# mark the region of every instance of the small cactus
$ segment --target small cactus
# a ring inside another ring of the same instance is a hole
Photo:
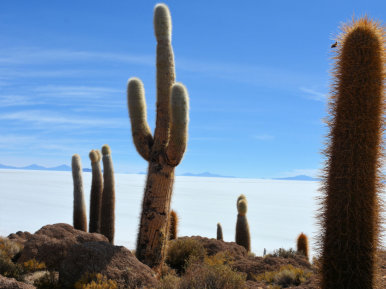
[[[240,195],[238,199],[237,206],[238,214],[237,218],[236,231],[236,235],[235,239],[237,244],[243,246],[249,253],[251,249],[250,244],[250,234],[249,227],[246,215],[247,211],[247,201],[245,196],[244,195]]]
[[[72,171],[74,191],[73,192],[74,196],[73,203],[73,225],[75,229],[80,230],[87,232],[87,223],[86,210],[84,198],[83,182],[82,173],[82,169],[80,156],[77,154],[72,155]]]
[[[223,236],[222,227],[220,223],[217,223],[217,240],[219,240],[223,241]]]
[[[102,199],[103,187],[103,178],[100,164],[101,158],[101,154],[99,150],[90,150],[89,157],[91,161],[92,173],[92,179],[90,197],[90,210],[89,233],[100,232],[101,214]]]
[[[172,240],[177,239],[178,223],[178,217],[177,213],[173,210],[170,211],[169,222],[169,240]]]
[[[301,253],[302,254],[308,259],[309,259],[308,239],[306,235],[302,233],[298,236],[297,241],[297,252]]]
[[[102,198],[101,215],[101,219],[100,232],[108,238],[110,243],[113,244],[114,242],[115,226],[115,188],[114,173],[111,155],[111,151],[109,145],[103,145],[102,149],[103,173],[103,189]]]

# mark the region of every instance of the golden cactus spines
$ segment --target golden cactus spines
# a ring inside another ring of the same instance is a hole
[[[164,4],[157,4],[154,10],[154,28],[157,41],[156,62],[157,74],[156,72],[157,96],[156,126],[153,137],[147,124],[146,105],[143,84],[138,78],[130,78],[128,84],[128,105],[134,143],[138,152],[145,160],[149,162],[147,178],[142,205],[142,210],[136,248],[136,255],[139,260],[151,267],[156,267],[163,263],[166,253],[166,245],[168,234],[168,222],[174,177],[174,168],[180,163],[186,148],[187,141],[189,100],[186,88],[181,83],[175,83],[174,58],[171,43],[171,19],[168,7]]]
[[[101,154],[99,150],[90,150],[89,157],[91,162],[92,172],[92,176],[90,196],[90,207],[89,232],[92,233],[96,232],[100,234],[101,210],[102,203],[103,183],[103,177],[100,164]]]
[[[298,252],[303,255],[308,259],[309,259],[309,253],[308,240],[307,236],[303,233],[301,233],[297,238],[297,252]]]
[[[81,157],[77,154],[72,155],[72,173],[74,190],[73,191],[73,225],[75,229],[80,230],[87,232],[87,222],[86,209],[84,197],[83,181],[82,172]]]
[[[235,240],[237,244],[243,246],[249,253],[251,249],[250,242],[250,234],[248,221],[246,216],[247,210],[247,201],[245,196],[244,195],[240,195],[238,199],[237,206],[238,213],[237,218],[236,229],[236,233]]]
[[[115,185],[114,172],[112,160],[111,155],[111,148],[107,145],[103,145],[102,150],[103,174],[103,190],[102,197],[101,214],[100,229],[100,233],[106,236],[111,244],[114,244],[115,228]]]
[[[322,253],[321,268],[321,289],[373,289],[376,285],[376,252],[379,245],[379,220],[381,184],[380,170],[382,157],[382,134],[384,129],[385,57],[385,28],[378,23],[365,17],[343,26],[342,32],[338,37],[333,75],[334,79],[330,103],[329,144],[325,152],[327,159],[325,171],[323,193],[324,191],[323,211],[319,219],[322,225],[321,248]]]
[[[173,210],[170,211],[169,222],[169,240],[173,240],[177,239],[178,233],[178,217],[177,213]]]

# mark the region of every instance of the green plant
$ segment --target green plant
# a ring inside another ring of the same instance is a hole
[[[7,258],[12,259],[13,259],[15,255],[16,255],[23,249],[23,245],[15,241],[11,240],[7,238],[0,237],[0,255]]]
[[[285,288],[291,286],[297,286],[309,279],[312,275],[312,271],[306,271],[301,268],[298,268],[291,265],[286,265],[281,267],[279,271],[267,271],[255,277],[255,279],[259,281],[263,281],[269,284],[273,284],[273,286],[277,285],[281,286],[278,288]]]
[[[325,152],[327,159],[325,171],[323,193],[324,191],[323,211],[319,219],[322,225],[321,248],[322,253],[321,266],[322,279],[321,284],[322,289],[332,288],[337,289],[375,288],[376,279],[376,254],[379,244],[379,229],[380,194],[382,190],[380,168],[382,164],[382,136],[384,127],[385,55],[385,29],[380,24],[365,17],[342,26],[342,32],[338,37],[338,46],[336,50],[335,65],[333,72],[334,80],[330,102],[329,137],[329,144]]]
[[[8,255],[1,252],[0,253],[0,274],[6,277],[13,278],[14,278],[19,281],[23,281],[24,279],[25,270],[22,265],[13,263]]]
[[[103,191],[102,196],[101,217],[100,232],[108,238],[110,243],[113,244],[114,242],[115,226],[115,187],[114,172],[112,160],[111,155],[111,148],[107,145],[103,145],[102,147],[103,175]]]
[[[86,273],[75,283],[74,288],[77,289],[117,289],[118,287],[116,281],[109,279],[105,276],[99,273]]]
[[[91,161],[92,173],[92,179],[90,197],[90,210],[89,229],[90,234],[94,232],[100,233],[101,215],[102,198],[103,188],[103,178],[100,164],[101,158],[101,154],[99,150],[90,150],[89,157]]]
[[[192,239],[178,239],[169,243],[169,247],[167,252],[167,256],[165,261],[167,265],[174,269],[179,273],[184,272],[187,265],[189,261],[193,260],[198,260],[203,261],[206,254],[206,252],[203,246],[199,241]]]
[[[87,223],[86,210],[84,198],[83,182],[82,173],[82,168],[80,156],[77,154],[72,155],[72,171],[74,191],[73,192],[74,196],[73,205],[73,225],[75,229],[80,230],[87,232]]]
[[[138,78],[131,78],[128,83],[128,106],[134,143],[138,152],[149,164],[145,190],[142,206],[142,210],[136,248],[136,255],[139,260],[151,267],[155,267],[161,264],[165,258],[168,233],[168,222],[174,177],[174,169],[180,162],[186,149],[188,122],[188,96],[185,87],[179,83],[175,83],[174,58],[171,43],[171,19],[168,7],[164,4],[156,4],[154,11],[154,28],[157,41],[157,110],[156,125],[153,138],[147,123],[146,106],[143,84]]]
[[[298,236],[297,241],[297,252],[303,255],[308,259],[309,257],[308,252],[309,254],[308,243],[308,239],[306,235],[302,233]]]
[[[59,277],[57,272],[49,271],[51,272],[46,272],[43,276],[37,279],[33,282],[33,285],[38,289],[61,289],[61,287],[59,283]]]
[[[217,240],[219,240],[223,241],[223,236],[222,227],[220,223],[217,223]]]
[[[238,213],[236,227],[236,234],[235,239],[237,244],[243,246],[249,253],[251,249],[250,244],[250,234],[248,222],[246,215],[247,211],[247,201],[245,196],[244,195],[240,195],[237,202],[237,207]]]
[[[178,217],[177,213],[173,210],[170,211],[169,222],[169,240],[172,240],[177,239],[178,225]]]

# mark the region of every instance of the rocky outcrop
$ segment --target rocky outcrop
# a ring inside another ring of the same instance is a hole
[[[8,278],[1,275],[0,276],[0,289],[36,289],[36,287],[35,286],[24,283],[17,281],[13,278]]]
[[[83,274],[88,273],[100,273],[108,278],[117,282],[119,288],[156,288],[157,282],[154,273],[149,267],[138,261],[136,257],[127,249],[121,246],[115,246],[105,242],[91,242],[80,244],[75,246],[68,252],[67,256],[60,266],[59,275],[59,282],[67,288],[73,288],[73,284],[80,279]]]
[[[68,251],[74,246],[87,242],[100,241],[108,242],[108,239],[103,235],[95,233],[87,233],[82,231],[76,230],[70,225],[62,223],[49,225],[43,227],[34,234],[27,237],[24,243],[24,249],[18,259],[19,264],[29,260],[34,259],[40,262],[45,262],[47,269],[59,269],[61,263],[67,255]]]

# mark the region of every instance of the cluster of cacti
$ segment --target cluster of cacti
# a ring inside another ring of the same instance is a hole
[[[335,67],[333,72],[334,78],[330,108],[331,113],[329,138],[331,142],[325,153],[328,159],[325,171],[324,184],[325,197],[323,201],[323,212],[321,216],[321,221],[323,228],[321,239],[322,248],[322,259],[321,264],[322,280],[321,285],[322,289],[332,288],[336,289],[375,288],[376,254],[379,243],[379,218],[380,204],[379,195],[381,191],[380,172],[382,153],[383,116],[385,83],[385,30],[377,23],[367,18],[363,18],[343,26],[342,32],[338,39],[338,43]]]
[[[73,193],[73,225],[75,229],[80,230],[87,232],[87,224],[86,209],[84,197],[83,183],[82,172],[82,168],[80,156],[77,154],[72,155],[72,168],[73,184],[74,188]]]
[[[251,249],[250,242],[250,234],[248,222],[246,215],[247,211],[247,202],[246,198],[243,194],[238,197],[237,202],[237,209],[238,211],[236,227],[236,233],[235,240],[237,244],[243,246],[249,253]]]
[[[103,158],[99,150],[91,150],[89,154],[92,168],[92,180],[90,196],[90,210],[89,231],[90,233],[97,232],[103,234],[109,239],[110,243],[114,243],[115,223],[115,190],[114,173],[111,155],[111,151],[109,145],[103,145],[102,150]],[[81,161],[79,155],[75,154],[72,158],[72,169],[74,188],[74,207],[73,224],[75,229],[87,231],[87,223],[86,210],[84,198]],[[100,164],[101,157],[103,162],[103,179]]]
[[[177,213],[173,210],[170,211],[169,222],[169,240],[172,240],[177,239],[178,225],[178,217]]]
[[[303,233],[302,233],[298,236],[297,241],[297,252],[303,255],[308,259],[309,257],[308,253],[309,253],[308,243],[308,239],[307,236]]]
[[[90,197],[90,209],[89,228],[89,232],[92,233],[96,232],[98,233],[100,232],[101,216],[102,197],[103,189],[103,177],[101,169],[100,162],[102,157],[99,150],[90,150],[89,157],[91,162],[92,172],[92,177]]]
[[[188,94],[183,84],[175,83],[174,58],[171,43],[171,19],[168,7],[163,4],[156,4],[154,12],[154,28],[157,41],[156,63],[157,71],[157,112],[154,136],[150,132],[146,117],[146,105],[143,84],[138,78],[131,78],[128,83],[128,106],[134,143],[138,152],[149,164],[146,185],[142,205],[142,210],[136,248],[136,255],[139,260],[151,267],[161,265],[165,257],[168,232],[168,222],[174,177],[174,170],[181,160],[185,151],[187,142],[188,116]]]

